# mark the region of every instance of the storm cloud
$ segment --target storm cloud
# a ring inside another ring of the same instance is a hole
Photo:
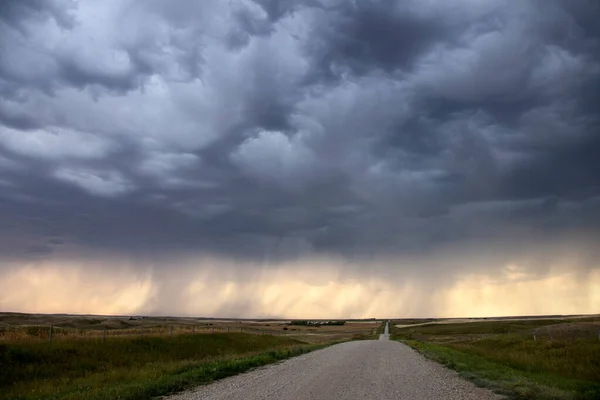
[[[487,276],[507,284],[555,278],[569,272],[574,294],[599,270],[600,252],[600,27],[600,4],[593,0],[342,1],[338,0],[135,1],[5,0],[0,7],[0,268],[8,282],[20,282],[25,274],[80,274],[118,280],[125,262],[133,283],[141,280],[147,300],[120,310],[177,313],[208,312],[221,315],[304,315],[297,307],[291,310],[268,303],[247,305],[247,299],[280,281],[330,286],[323,296],[345,291],[336,284],[374,280],[367,294],[387,293],[389,301],[411,281],[411,296],[422,288],[459,287],[466,277]],[[306,311],[306,315],[359,315],[385,312],[409,315],[451,315],[467,308],[438,310],[435,302],[410,307],[378,299],[367,308],[354,304]],[[211,307],[182,308],[187,301],[174,295],[193,275],[216,291],[231,282],[255,284]],[[585,296],[569,312],[598,310],[600,299]],[[21,297],[0,297],[0,306],[15,308]],[[519,309],[487,308],[496,313],[515,312]],[[533,308],[526,312],[553,312],[553,308]]]

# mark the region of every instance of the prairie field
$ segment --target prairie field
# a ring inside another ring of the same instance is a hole
[[[51,344],[32,341],[0,345],[0,398],[15,399],[110,399],[114,398],[141,399],[184,389],[192,384],[200,384],[311,350],[311,346],[293,339],[268,335],[260,335],[233,333],[227,334],[217,333],[210,335],[181,335],[173,337],[118,337],[106,342],[98,340],[60,340]]]
[[[341,341],[374,338],[384,328],[380,321],[348,321],[343,325],[312,326],[290,325],[291,321],[257,320],[227,320],[192,318],[45,315],[2,313],[0,320],[0,399],[145,399],[171,393],[273,362],[305,353]]]
[[[8,313],[0,313],[0,342],[30,341],[49,340],[51,326],[52,328],[52,340],[96,338],[109,340],[114,337],[131,336],[175,336],[185,334],[241,333],[283,336],[309,343],[323,343],[342,340],[366,338],[372,336],[381,324],[381,321],[369,320],[346,320],[344,325],[292,325],[290,320],[213,319],[184,317],[104,316],[55,315]]]
[[[456,370],[463,376],[482,386],[487,386],[514,399],[600,399],[600,317],[596,316],[565,318],[489,319],[452,321],[442,320],[412,326],[394,320],[391,329],[392,339],[400,340],[416,349],[426,356]]]

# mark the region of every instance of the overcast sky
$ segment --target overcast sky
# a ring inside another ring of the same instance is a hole
[[[88,0],[4,0],[0,2],[0,274],[0,310],[38,312],[153,313],[188,315],[309,317],[473,315],[600,312],[600,3],[595,0],[230,0]]]

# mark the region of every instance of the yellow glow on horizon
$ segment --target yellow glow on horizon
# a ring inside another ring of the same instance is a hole
[[[592,314],[600,312],[600,271],[592,270],[583,277],[571,272],[558,273],[539,279],[519,280],[526,275],[509,273],[509,279],[498,281],[482,275],[465,277],[461,281],[440,296],[444,299],[440,308],[440,315],[451,317],[459,317],[470,316],[475,317],[525,315],[578,314]]]
[[[591,314],[600,312],[600,270],[590,270],[583,276],[562,269],[537,278],[515,264],[508,264],[498,275],[471,274],[453,282],[433,285],[419,275],[397,277],[368,274],[331,260],[317,260],[284,264],[266,269],[219,260],[211,259],[185,265],[181,269],[139,272],[139,268],[118,268],[108,271],[93,265],[83,267],[76,263],[56,265],[46,262],[6,270],[0,281],[0,310],[36,313],[131,314],[189,315],[223,317],[342,318],[403,317],[477,317],[511,315],[571,314]]]
[[[46,266],[40,268],[29,265],[19,269],[12,270],[3,275],[0,281],[0,308],[4,311],[18,311],[34,313],[70,313],[93,314],[129,314],[141,308],[152,295],[152,283],[150,279],[133,279],[125,273],[111,274],[94,271],[88,271],[74,267],[70,268]]]

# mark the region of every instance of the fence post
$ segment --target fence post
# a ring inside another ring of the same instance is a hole
[[[53,325],[50,326],[49,335],[49,343],[51,343],[53,334]]]
[[[174,326],[170,325],[170,337],[172,337],[173,331],[173,327]]]
[[[547,330],[549,337],[550,340],[552,340],[552,334],[550,329],[548,326]]]
[[[533,332],[533,337],[534,341],[537,341],[536,334],[534,330]]]
[[[106,339],[106,336],[107,330],[106,326],[104,326],[103,335],[103,343]]]
[[[211,333],[214,334],[214,327],[211,328]]]
[[[227,333],[230,333],[230,329],[231,328],[227,327]],[[599,338],[600,336],[600,330],[599,332]]]
[[[192,329],[192,334],[196,333],[195,332],[195,327],[193,324]]]
[[[243,329],[244,328],[240,327],[240,333],[243,333]]]

